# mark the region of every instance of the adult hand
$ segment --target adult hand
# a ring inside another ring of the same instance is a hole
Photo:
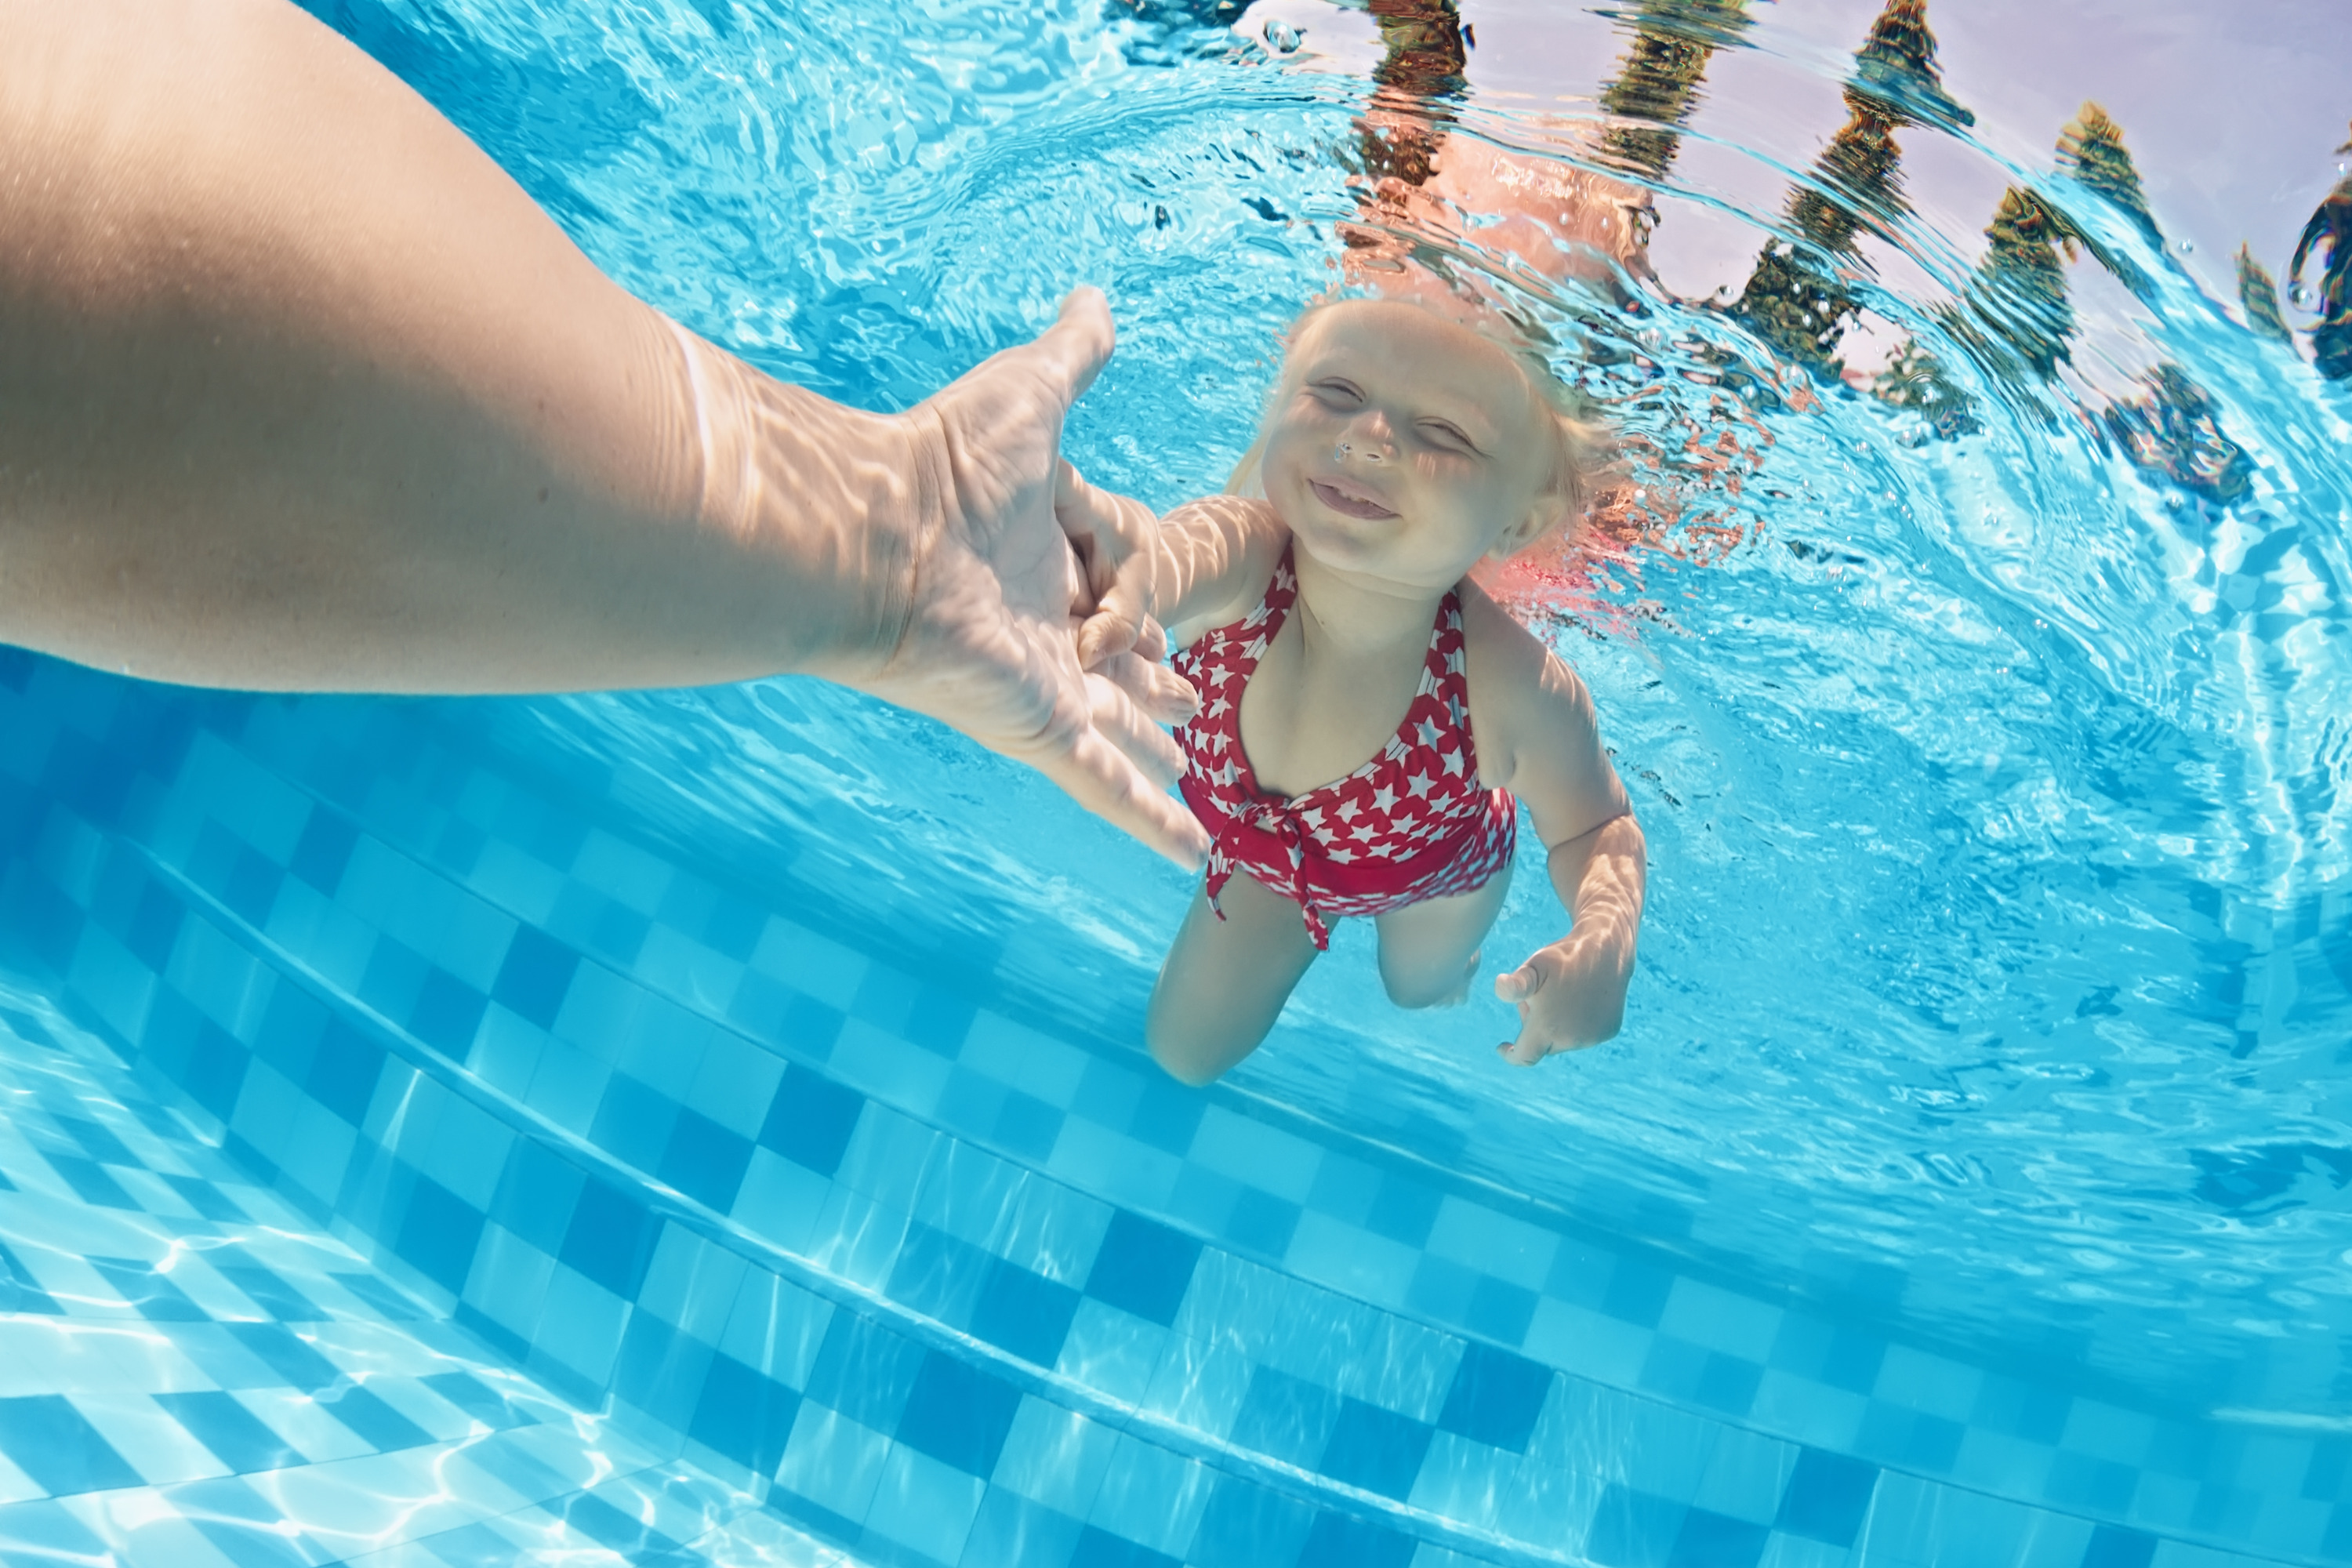
[[[1189,686],[1160,666],[1157,627],[1101,607],[1148,601],[1156,526],[1148,508],[1089,487],[1056,456],[1064,416],[1111,353],[1115,334],[1101,293],[1085,288],[1067,297],[1056,324],[1031,343],[999,353],[910,412],[919,470],[934,476],[937,511],[911,555],[904,629],[877,671],[842,678],[876,696],[942,720],[992,749],[1035,766],[1081,803],[1181,863],[1195,866],[1208,852],[1206,833],[1167,789],[1181,770],[1181,753],[1155,721],[1181,720],[1197,704]]]
[[[1522,1025],[1517,1040],[1497,1046],[1498,1053],[1514,1065],[1532,1066],[1553,1053],[1581,1049],[1614,1037],[1622,1025],[1629,975],[1619,943],[1603,938],[1580,942],[1578,932],[1538,951],[1518,969],[1496,977],[1496,997],[1517,1005]]]

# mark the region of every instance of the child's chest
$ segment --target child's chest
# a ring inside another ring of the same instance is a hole
[[[1428,650],[1411,646],[1346,658],[1312,656],[1294,616],[1282,626],[1251,675],[1239,705],[1238,730],[1253,773],[1260,790],[1295,796],[1345,778],[1372,760],[1396,737],[1421,685]]]

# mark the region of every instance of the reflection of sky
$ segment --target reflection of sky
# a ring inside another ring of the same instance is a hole
[[[1999,156],[2036,172],[2051,169],[2058,132],[2086,99],[2099,100],[2123,128],[2158,217],[2170,238],[2194,245],[2183,260],[2221,299],[2236,299],[2231,258],[2242,239],[2281,278],[2297,232],[2336,179],[2352,101],[2344,67],[2352,25],[2345,0],[1931,0],[1946,87],[1978,115],[1975,135]],[[1695,132],[1802,166],[1845,119],[1837,81],[1880,7],[1880,0],[1751,3],[1758,48],[1717,53]],[[1587,8],[1548,0],[1461,0],[1478,37],[1469,73],[1479,100],[1501,108],[1589,101],[1622,57],[1624,33]],[[1907,184],[1916,205],[1940,232],[1972,246],[2000,196],[2002,171],[1927,131],[1905,134]],[[1757,236],[1738,221],[1679,203],[1656,236],[1654,261],[1677,292],[1702,294],[1745,279]],[[1305,30],[1307,47],[1336,66],[1365,70],[1379,54],[1370,17],[1320,0],[1260,0],[1241,26],[1249,33],[1276,16]],[[1744,158],[1689,142],[1675,178],[1775,212],[1780,200]]]

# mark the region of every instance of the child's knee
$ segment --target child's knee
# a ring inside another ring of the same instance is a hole
[[[1475,974],[1478,960],[1475,952],[1466,963],[1451,968],[1424,964],[1381,964],[1381,975],[1384,989],[1392,1004],[1403,1009],[1417,1010],[1453,1005],[1466,999],[1470,980]]]
[[[1198,1018],[1185,1016],[1185,1012],[1156,990],[1146,1017],[1144,1044],[1156,1063],[1172,1077],[1190,1087],[1202,1088],[1215,1080],[1247,1051],[1232,1049],[1233,1042],[1221,1039]]]

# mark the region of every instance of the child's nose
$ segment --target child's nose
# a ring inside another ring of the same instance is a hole
[[[1351,459],[1372,463],[1383,462],[1394,457],[1393,435],[1384,416],[1374,410],[1360,414],[1345,427],[1335,455],[1342,464]]]

